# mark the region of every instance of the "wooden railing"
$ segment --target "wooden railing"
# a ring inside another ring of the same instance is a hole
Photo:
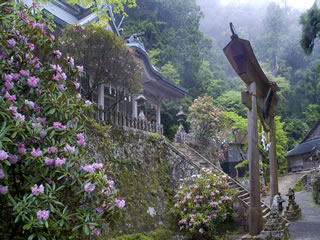
[[[163,135],[163,125],[158,125],[154,122],[139,119],[132,116],[120,112],[114,111],[109,111],[101,109],[96,109],[93,116],[96,120],[104,122],[108,124],[113,125],[130,128],[144,131],[149,132],[159,133],[159,134]]]

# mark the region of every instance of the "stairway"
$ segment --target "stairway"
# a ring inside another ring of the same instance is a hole
[[[217,173],[221,173],[227,175],[228,177],[228,182],[230,186],[234,189],[238,191],[238,195],[236,196],[240,201],[245,209],[249,209],[250,203],[250,194],[248,190],[244,187],[237,181],[229,176],[218,167],[216,166],[211,162],[195,150],[186,144],[182,144],[174,143],[171,146],[181,153],[184,157],[196,165],[199,169],[204,168],[208,168],[217,172]],[[261,206],[263,219],[266,222],[270,214],[270,208],[263,202],[261,202]],[[288,220],[284,219],[287,224]]]

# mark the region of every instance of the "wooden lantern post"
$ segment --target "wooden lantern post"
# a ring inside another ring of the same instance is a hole
[[[239,38],[237,34],[235,34],[232,23],[230,23],[231,32],[232,32],[231,40],[223,50],[232,67],[247,86],[247,91],[242,93],[242,102],[248,109],[248,155],[249,169],[250,191],[249,222],[249,233],[251,236],[255,236],[259,235],[263,227],[260,196],[260,185],[259,162],[258,138],[257,117],[259,117],[264,128],[271,133],[270,162],[270,170],[272,197],[278,192],[277,170],[275,144],[275,132],[274,117],[273,113],[278,100],[276,93],[279,89],[275,83],[269,81],[262,70],[255,56],[249,41]]]

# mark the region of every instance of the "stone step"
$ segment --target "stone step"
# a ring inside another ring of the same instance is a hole
[[[246,197],[250,197],[250,195],[247,191],[243,191],[246,192],[240,195],[238,195],[238,198],[243,199],[248,198]]]

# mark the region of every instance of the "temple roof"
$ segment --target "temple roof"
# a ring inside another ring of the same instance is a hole
[[[173,82],[167,79],[158,71],[155,68],[152,64],[142,42],[135,39],[136,34],[130,35],[127,40],[127,45],[136,50],[136,56],[143,61],[144,69],[144,73],[141,81],[144,87],[144,94],[151,100],[158,102],[165,98],[166,99],[175,99],[183,97],[187,94],[187,89],[179,86]],[[57,0],[53,2],[47,2],[44,6],[43,12],[48,14],[50,13],[54,15],[54,21],[59,29],[63,28],[66,24],[77,24],[84,25],[91,21],[95,21],[98,19],[95,13],[91,13],[90,9],[84,8],[80,6],[67,4],[64,0]],[[113,13],[111,5],[105,5],[110,16],[110,26],[113,32],[119,36],[121,35],[119,30],[122,20],[118,26],[117,26],[115,17]],[[32,5],[32,0],[25,0],[25,3],[30,6]]]

